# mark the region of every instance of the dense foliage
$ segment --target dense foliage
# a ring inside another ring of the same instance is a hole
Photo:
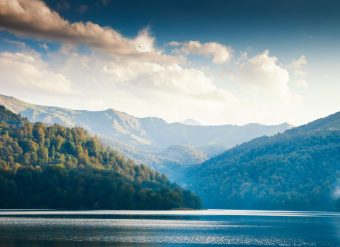
[[[188,186],[199,194],[207,207],[228,208],[263,209],[288,209],[311,210],[340,210],[340,112],[326,118],[318,120],[304,126],[292,129],[272,137],[262,137],[236,147],[206,162],[187,171]]]
[[[125,159],[122,155],[103,146],[97,138],[91,137],[82,128],[66,128],[58,125],[46,126],[41,123],[33,124],[0,106],[0,208],[52,208],[75,209],[167,209],[185,207],[200,208],[200,200],[189,191],[184,190],[175,184],[170,183],[165,176],[155,172],[143,165],[135,165],[133,161]]]

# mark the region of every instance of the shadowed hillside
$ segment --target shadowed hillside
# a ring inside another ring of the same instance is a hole
[[[213,208],[275,209],[322,210],[340,210],[339,190],[340,186],[340,112],[308,124],[271,137],[264,137],[258,138],[227,151],[222,154],[211,159],[198,166],[192,167],[186,171],[186,184],[201,196],[206,207]]]

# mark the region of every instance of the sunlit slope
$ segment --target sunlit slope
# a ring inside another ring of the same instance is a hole
[[[32,123],[0,106],[0,208],[50,208],[73,209],[169,209],[182,207],[195,208],[200,207],[200,200],[189,191],[183,189],[177,185],[169,182],[165,176],[158,173],[143,165],[137,165],[131,160],[127,159],[121,154],[103,146],[98,138],[92,137],[82,128],[68,128],[57,125],[47,126],[41,123]]]

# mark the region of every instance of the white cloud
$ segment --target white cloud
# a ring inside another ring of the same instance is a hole
[[[229,79],[229,85],[232,84],[232,91],[240,102],[240,108],[239,113],[233,116],[238,119],[251,119],[252,122],[268,123],[269,118],[271,123],[278,123],[282,121],[291,121],[287,116],[296,116],[302,104],[303,99],[302,96],[293,92],[290,87],[290,75],[287,68],[280,64],[277,57],[270,55],[269,51],[265,50],[264,52],[250,57],[246,53],[242,54],[233,66],[227,70],[225,80]]]
[[[120,56],[106,56],[102,53],[94,51],[86,54],[80,53],[75,46],[66,45],[56,52],[49,51],[44,59],[30,50],[13,53],[8,52],[0,53],[1,92],[22,98],[34,103],[53,105],[70,108],[99,110],[111,107],[138,116],[154,116],[161,117],[170,121],[179,121],[185,118],[194,118],[205,124],[239,123],[256,122],[278,123],[283,121],[286,115],[291,112],[291,105],[286,105],[286,100],[296,106],[291,93],[286,89],[289,78],[286,74],[286,70],[277,64],[277,59],[272,57],[266,52],[253,57],[238,65],[241,77],[237,78],[239,85],[245,85],[245,91],[229,91],[220,86],[204,72],[196,68],[175,64],[166,64]],[[248,98],[252,85],[256,86],[259,90]],[[283,88],[286,93],[278,92]]]
[[[291,63],[292,68],[296,70],[300,70],[302,67],[302,66],[307,64],[307,60],[305,56],[303,55],[301,55],[299,59],[295,60]]]
[[[289,88],[288,84],[290,79],[288,70],[278,64],[278,58],[274,56],[270,56],[269,51],[265,50],[264,52],[255,56],[250,58],[246,54],[242,57],[238,64],[238,69],[236,74],[234,74],[234,78],[252,88],[259,88],[262,90],[271,92],[275,98],[277,95],[282,96],[286,96],[289,92]]]
[[[34,93],[61,94],[73,94],[71,87],[71,82],[67,80],[63,74],[57,72],[51,71],[48,65],[41,59],[39,55],[29,52],[17,53],[2,52],[4,53],[0,53],[0,72],[1,76],[0,81],[2,88],[13,91],[24,91]]]
[[[155,39],[149,35],[149,30],[147,29],[142,29],[144,30],[140,31],[138,35],[135,40],[134,40],[137,51],[142,52],[156,52],[154,45],[154,41]]]
[[[67,107],[94,109],[102,109],[111,107],[141,116],[155,115],[170,120],[176,121],[187,116],[197,117],[199,111],[202,116],[207,115],[215,119],[225,107],[232,108],[237,104],[237,100],[232,93],[216,87],[208,76],[201,71],[193,68],[186,68],[178,64],[161,64],[149,61],[135,60],[124,57],[114,57],[95,52],[86,55],[77,52],[76,48],[67,46],[58,51],[48,53],[46,62],[37,55],[33,55],[29,52],[25,53],[0,53],[0,72],[3,76],[0,80],[1,88],[13,96],[25,89],[25,97],[30,94],[33,99],[36,94],[50,94],[49,104]],[[60,101],[61,93],[64,100]],[[207,112],[202,112],[203,108]]]
[[[177,47],[176,52],[186,55],[190,54],[194,54],[201,55],[206,57],[211,58],[213,63],[218,64],[229,62],[232,56],[232,51],[231,47],[225,46],[216,42],[214,42],[200,43],[199,41],[179,42],[173,41],[168,44],[171,46]]]

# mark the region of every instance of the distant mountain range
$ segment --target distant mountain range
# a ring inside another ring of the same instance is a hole
[[[181,122],[182,124],[191,125],[201,125],[199,122],[193,119],[187,119]]]
[[[144,163],[166,174],[174,181],[191,190],[201,197],[205,207],[210,208],[309,210],[340,210],[340,112],[299,127],[293,128],[288,124],[269,126],[257,124],[249,124],[242,126],[229,125],[215,126],[205,126],[185,123],[168,123],[158,118],[137,118],[127,114],[110,109],[103,111],[83,111],[29,104],[11,97],[0,96],[0,104],[34,122],[40,121],[49,125],[55,123],[70,127],[77,126],[82,127],[95,134],[108,144],[136,161]],[[198,204],[196,198],[188,194],[191,203]],[[19,150],[20,142],[7,150]],[[13,169],[17,166],[12,158]],[[75,151],[69,144],[66,148]],[[64,149],[63,155],[69,155]],[[131,163],[122,161],[126,165]],[[2,163],[5,167],[7,161]],[[44,153],[38,152],[39,156]]]
[[[4,105],[8,109],[25,117],[32,122],[42,122],[48,124],[56,123],[68,127],[73,127],[77,126],[85,128],[89,132],[102,138],[105,142],[134,160],[146,163],[160,171],[168,173],[166,165],[171,164],[186,164],[199,163],[232,147],[260,136],[266,135],[270,136],[293,127],[286,123],[278,125],[265,125],[253,123],[241,126],[231,125],[209,126],[203,126],[193,120],[188,120],[183,123],[168,123],[162,119],[153,117],[139,118],[111,109],[100,111],[72,110],[63,108],[30,104],[12,97],[0,95],[0,105]]]
[[[207,208],[268,209],[325,210],[340,210],[340,112],[321,119],[299,127],[291,129],[271,137],[260,137],[231,149],[199,165],[187,167],[184,173],[183,183],[201,196]]]

